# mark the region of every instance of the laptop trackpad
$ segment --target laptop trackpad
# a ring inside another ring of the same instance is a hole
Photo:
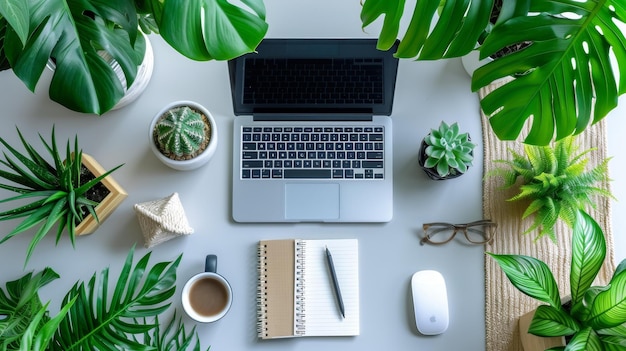
[[[339,206],[340,188],[339,184],[285,184],[285,217],[289,220],[302,220],[307,221],[339,219]]]

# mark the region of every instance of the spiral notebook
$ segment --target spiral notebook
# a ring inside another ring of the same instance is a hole
[[[309,336],[352,336],[360,334],[359,311],[359,302],[358,243],[357,239],[305,240],[289,239],[259,241],[258,321],[258,337],[264,339]],[[325,254],[326,246],[331,251],[345,309],[345,318],[341,315],[333,288],[332,280]]]

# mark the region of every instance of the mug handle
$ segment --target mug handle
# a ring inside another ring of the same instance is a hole
[[[213,254],[211,254],[206,256],[205,265],[205,272],[209,272],[216,273],[217,269],[217,256]]]

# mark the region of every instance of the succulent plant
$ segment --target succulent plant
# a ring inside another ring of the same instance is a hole
[[[4,160],[0,160],[0,164],[6,166],[10,170],[0,170],[0,179],[5,179],[11,183],[0,183],[0,187],[18,194],[8,198],[0,200],[0,204],[14,201],[27,203],[6,211],[0,212],[0,221],[26,217],[19,225],[0,240],[0,245],[14,236],[40,224],[27,250],[26,263],[28,261],[36,246],[47,233],[57,224],[57,243],[64,229],[68,229],[70,240],[74,244],[76,227],[87,215],[91,214],[98,220],[95,210],[97,203],[88,198],[88,192],[104,178],[121,166],[120,165],[102,175],[88,181],[81,180],[82,158],[82,151],[78,147],[78,138],[75,137],[73,151],[69,139],[67,142],[65,160],[61,158],[59,150],[56,145],[55,132],[53,127],[50,143],[46,142],[40,134],[39,136],[46,149],[52,158],[52,164],[45,160],[24,138],[18,128],[17,131],[26,153],[21,153],[0,137],[0,143],[10,152],[4,154]],[[15,159],[8,155],[12,154]]]
[[[595,184],[608,180],[608,158],[590,170],[585,170],[589,159],[583,156],[596,149],[592,148],[577,154],[579,146],[574,142],[575,138],[570,136],[555,142],[554,145],[542,146],[524,145],[525,156],[509,148],[512,160],[496,160],[497,163],[502,163],[506,167],[499,167],[488,173],[487,176],[501,176],[504,180],[504,188],[509,188],[519,183],[519,193],[507,201],[526,200],[531,201],[521,218],[526,218],[534,214],[534,223],[525,233],[540,229],[537,240],[546,234],[555,242],[554,226],[560,217],[570,228],[575,222],[577,210],[583,210],[586,205],[596,207],[591,195],[612,197],[610,191]]]
[[[458,124],[456,123],[449,125],[442,121],[438,129],[432,129],[430,133],[424,138],[423,142],[426,146],[422,153],[427,157],[420,162],[423,168],[435,170],[440,179],[450,176],[457,176],[466,172],[473,159],[473,151],[475,144],[471,143],[470,138],[468,133],[460,133]]]
[[[162,153],[171,158],[182,159],[192,158],[202,152],[208,143],[210,132],[204,129],[209,124],[204,121],[205,117],[200,113],[187,106],[179,106],[166,111],[157,122],[155,126],[155,140]]]

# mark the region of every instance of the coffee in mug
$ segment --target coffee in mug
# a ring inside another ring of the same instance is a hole
[[[205,268],[205,272],[197,274],[187,281],[183,289],[182,296],[182,300],[183,308],[190,317],[199,322],[213,322],[218,320],[224,316],[230,308],[232,301],[232,290],[227,280],[216,272],[217,264],[217,257],[214,255],[208,255],[206,259]]]

